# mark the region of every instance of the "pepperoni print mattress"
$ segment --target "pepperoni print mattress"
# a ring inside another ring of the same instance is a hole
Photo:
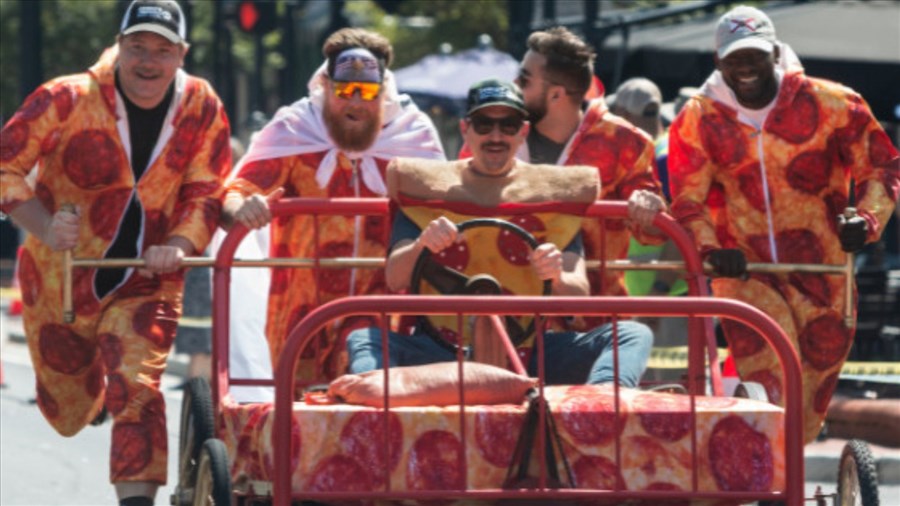
[[[392,408],[389,417],[389,451],[384,451],[384,414],[378,409],[351,405],[310,405],[295,402],[290,441],[293,493],[311,492],[384,490],[385,473],[389,473],[393,491],[448,490],[465,486],[470,490],[501,488],[526,414],[526,405],[471,406],[465,410],[465,447],[461,438],[459,407]],[[616,431],[614,391],[610,386],[581,385],[548,387],[544,391],[577,488],[641,490],[692,490],[692,460],[690,396],[620,389],[619,433],[621,465],[616,465]],[[784,491],[784,409],[762,402],[736,398],[696,397],[698,491]],[[273,404],[237,404],[225,402],[220,420],[221,434],[228,449],[234,483],[273,481],[273,460],[270,441],[274,417]],[[465,478],[457,463],[464,450],[467,469]]]

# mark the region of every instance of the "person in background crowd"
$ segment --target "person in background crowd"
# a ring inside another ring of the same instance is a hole
[[[167,481],[167,433],[164,398],[158,388],[181,312],[184,275],[179,260],[204,250],[217,224],[223,192],[223,179],[231,165],[229,124],[222,104],[208,83],[181,70],[188,48],[186,23],[181,9],[175,1],[136,0],[128,6],[115,44],[87,72],[53,79],[34,91],[3,129],[0,156],[0,209],[29,232],[18,268],[24,301],[23,321],[36,377],[37,403],[43,415],[62,436],[73,436],[89,423],[100,423],[109,413],[113,418],[109,476],[122,506],[152,506],[158,487]],[[63,251],[85,258],[144,258],[144,269],[79,269],[74,271],[74,323],[62,321]],[[38,173],[33,191],[24,179],[33,171]]]
[[[805,441],[817,437],[840,371],[853,341],[854,327],[845,325],[843,310],[845,295],[844,280],[837,276],[797,272],[789,274],[747,273],[746,262],[821,264],[844,264],[847,255],[878,239],[895,206],[900,190],[900,157],[862,97],[844,85],[807,76],[799,65],[786,64],[790,58],[776,38],[775,27],[764,11],[739,5],[720,17],[715,34],[715,70],[670,126],[670,166],[673,213],[692,234],[702,257],[714,267],[716,277],[711,284],[715,295],[744,301],[766,312],[788,333],[800,357],[803,373]],[[742,380],[764,384],[771,402],[782,403],[782,376],[776,357],[762,339],[747,327],[732,321],[723,321],[724,332]],[[844,217],[846,206],[856,206],[858,216]]]
[[[278,111],[272,121],[256,135],[229,186],[222,213],[225,226],[238,222],[254,230],[272,221],[269,203],[282,197],[377,197],[385,195],[384,170],[389,160],[397,156],[445,159],[440,140],[431,121],[405,96],[398,95],[390,67],[394,51],[386,38],[370,31],[351,28],[339,30],[327,38],[322,48],[326,61],[309,81],[310,96]],[[305,269],[277,268],[273,270],[267,310],[266,332],[273,364],[277,362],[289,331],[313,308],[332,299],[354,294],[384,293],[386,285],[381,269]],[[389,221],[387,217],[297,216],[273,221],[270,254],[296,258],[348,256],[383,257],[388,240]],[[328,331],[315,356],[302,356],[298,374],[301,381],[319,381],[341,374],[347,366],[344,339],[351,330],[372,324],[369,317],[348,318]]]

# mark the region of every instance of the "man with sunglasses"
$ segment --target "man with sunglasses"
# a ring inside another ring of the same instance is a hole
[[[326,60],[309,82],[309,96],[278,111],[273,119],[255,137],[230,184],[223,208],[224,225],[239,222],[253,230],[265,227],[273,220],[267,203],[282,197],[379,197],[385,195],[384,171],[388,161],[399,155],[444,160],[444,155],[439,137],[430,119],[405,96],[399,95],[389,66],[394,53],[387,38],[364,29],[346,28],[329,35],[322,48]],[[273,364],[277,361],[289,330],[317,305],[350,294],[384,293],[385,283],[382,270],[364,269],[309,269],[273,268],[267,308],[266,333]],[[301,258],[324,257],[379,257],[385,254],[388,236],[386,217],[298,216],[278,220],[271,224],[270,251],[281,257]],[[303,357],[299,366],[300,379],[321,381],[343,372],[346,366],[343,342],[336,342],[354,328],[371,324],[365,319],[346,320],[328,332],[328,336],[317,357]],[[243,336],[234,336],[232,354],[247,346]]]
[[[521,63],[517,84],[521,87],[531,127],[516,156],[520,159],[534,163],[593,166],[599,171],[601,180],[600,199],[629,201],[630,227],[614,221],[606,222],[605,251],[607,260],[626,258],[631,235],[643,243],[660,243],[664,240],[651,224],[657,212],[667,210],[660,186],[654,174],[654,148],[652,140],[644,133],[621,118],[610,113],[602,97],[585,103],[584,98],[594,80],[593,65],[595,54],[587,44],[565,28],[559,27],[533,33],[528,40],[528,50]],[[607,270],[602,279],[598,270],[588,273],[592,295],[622,295],[626,293],[621,272]],[[599,260],[603,248],[599,221],[585,220],[583,228],[585,258]],[[588,326],[598,325],[598,321],[592,320]]]
[[[446,203],[446,209],[411,211],[406,207],[396,214],[392,229],[391,246],[385,269],[387,285],[393,293],[410,289],[415,261],[426,247],[437,257],[453,255],[463,238],[456,224],[460,214],[481,213],[473,208],[492,208],[502,204],[510,205],[547,202],[568,203],[591,203],[597,198],[599,182],[595,169],[587,166],[563,168],[530,164],[517,159],[516,154],[528,135],[529,127],[521,92],[515,84],[491,79],[475,83],[469,90],[467,115],[460,123],[462,137],[471,148],[472,158],[440,163],[406,159],[393,160],[388,169],[388,184],[392,198]],[[545,336],[545,379],[550,384],[604,383],[614,381],[613,336],[618,334],[619,382],[622,386],[636,387],[645,369],[653,336],[645,325],[632,321],[619,321],[615,330],[610,322],[587,332],[547,332]],[[525,263],[507,258],[492,263],[495,269],[514,269],[506,264],[529,265],[539,280],[549,280],[553,295],[584,296],[589,294],[579,221],[572,223],[570,234],[563,236],[544,223],[534,225],[548,240],[533,249]],[[389,358],[391,367],[416,365],[456,360],[456,353],[419,329],[409,335],[390,332]],[[384,367],[380,327],[373,326],[352,332],[347,340],[350,357],[350,372],[356,374]],[[526,350],[524,363],[532,376],[537,375],[537,355]],[[471,244],[470,256],[481,256],[489,244]],[[522,219],[540,220],[535,212]],[[476,348],[474,358],[481,361]]]

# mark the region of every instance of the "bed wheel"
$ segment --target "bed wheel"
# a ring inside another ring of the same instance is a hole
[[[183,395],[180,423],[178,463],[178,482],[175,492],[171,498],[171,504],[177,506],[187,506],[193,504],[193,493],[197,478],[197,471],[198,461],[201,449],[206,440],[215,437],[215,418],[210,387],[206,379],[202,378],[192,378],[185,387]]]
[[[758,401],[769,402],[768,396],[765,389],[762,384],[755,382],[742,382],[737,385],[734,393],[734,397],[745,398]]]
[[[838,479],[838,494],[841,506],[879,506],[877,470],[869,447],[864,441],[854,439],[847,442],[841,455]]]
[[[230,506],[232,498],[231,483],[227,452],[224,444],[221,440],[213,438],[206,441],[202,446],[196,468],[196,485],[193,492],[193,506]]]

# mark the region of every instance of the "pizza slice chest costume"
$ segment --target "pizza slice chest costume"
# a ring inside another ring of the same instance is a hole
[[[385,71],[383,86],[385,94],[383,130],[365,153],[348,153],[337,147],[328,135],[323,116],[325,65],[310,80],[310,96],[280,110],[252,144],[228,190],[245,196],[270,193],[280,187],[285,188],[284,198],[377,198],[386,195],[384,181],[387,162],[395,156],[415,156],[443,160],[444,156],[439,137],[430,120],[405,96],[397,93],[392,72]],[[273,268],[267,308],[266,335],[273,364],[277,364],[289,332],[309,311],[326,302],[349,295],[386,293],[384,274],[382,269],[313,269]],[[389,239],[390,222],[387,216],[362,216],[358,217],[297,215],[276,219],[271,223],[270,256],[287,258],[384,257]],[[334,378],[344,372],[347,362],[344,340],[351,330],[375,324],[369,317],[352,317],[336,323],[321,334],[318,342],[307,348],[298,364],[298,381],[308,382]]]
[[[573,242],[578,242],[584,209],[598,197],[600,184],[595,168],[585,166],[563,167],[517,162],[514,178],[479,177],[464,169],[466,162],[435,162],[422,160],[396,159],[388,174],[388,190],[402,214],[394,223],[404,230],[396,231],[393,240],[412,239],[432,221],[442,216],[458,224],[476,218],[501,218],[519,226],[532,234],[539,243],[554,243],[561,251],[568,250]],[[466,233],[457,244],[433,255],[434,261],[467,275],[489,274],[497,279],[506,294],[540,295],[542,283],[534,274],[528,258],[529,247],[517,236],[493,227],[478,228]],[[609,382],[615,380],[610,324],[585,333],[567,332],[547,332],[545,341],[547,381],[553,383]],[[618,325],[619,343],[620,383],[625,386],[636,386],[646,365],[652,338],[643,325],[621,320]],[[390,360],[392,367],[455,360],[455,353],[431,340],[420,325],[409,336],[391,332]],[[353,332],[348,338],[351,374],[383,368],[380,327],[372,326]],[[444,341],[469,345],[476,331],[468,324],[460,329],[455,315],[426,318]],[[532,352],[534,339],[532,335],[517,345],[520,356],[532,375],[537,371],[536,357]],[[421,294],[440,294],[432,285],[423,284]],[[524,329],[530,322],[521,323]]]
[[[862,98],[850,89],[828,81],[808,77],[796,69],[783,75],[775,103],[760,131],[740,117],[724,98],[729,91],[717,71],[688,103],[670,129],[670,169],[673,199],[672,212],[693,236],[702,256],[717,248],[740,248],[749,262],[823,264],[843,264],[846,258],[838,238],[837,217],[850,202],[848,196],[851,177],[855,182],[855,207],[868,224],[868,242],[877,241],[895,206],[900,188],[897,152]],[[712,281],[714,295],[742,300],[768,313],[787,332],[800,356],[803,370],[806,442],[817,436],[840,372],[851,346],[854,329],[846,327],[843,320],[844,282],[840,276],[795,273],[787,274],[752,274],[747,281],[723,277]],[[771,400],[782,403],[780,368],[774,354],[761,338],[742,325],[726,321],[723,327],[742,379],[764,384]]]
[[[130,164],[131,148],[125,105],[115,86],[115,69],[118,47],[113,45],[87,73],[54,79],[38,88],[4,127],[0,149],[0,180],[2,184],[1,210],[8,211],[36,196],[51,215],[64,204],[74,204],[80,211],[79,239],[72,255],[77,258],[101,258],[108,254],[117,237],[124,234],[125,214],[138,211],[137,252],[176,236],[187,238],[197,252],[204,250],[219,220],[224,177],[231,165],[230,132],[225,111],[209,83],[177,71],[171,103],[148,165],[137,183]],[[164,400],[158,388],[175,334],[182,304],[183,271],[145,278],[130,270],[108,291],[96,288],[97,269],[76,269],[73,274],[75,323],[64,325],[62,306],[63,256],[30,235],[25,242],[17,270],[22,288],[24,326],[37,379],[37,401],[44,416],[61,435],[75,435],[105,407],[113,417],[110,475],[112,482],[137,481],[165,483],[167,467],[167,435]],[[37,176],[33,189],[25,179],[36,166]]]

